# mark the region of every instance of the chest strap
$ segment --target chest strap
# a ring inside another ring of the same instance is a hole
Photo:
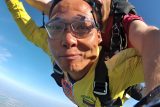
[[[51,75],[54,79],[56,82],[58,86],[62,87],[61,81],[64,77],[64,73],[63,72],[56,63],[54,64],[53,65],[53,71],[54,71]]]
[[[93,92],[96,97],[98,97],[101,103],[101,106],[104,107],[113,107],[113,105],[120,106],[122,105],[121,99],[119,98],[115,100],[112,99],[111,96],[109,88],[109,82],[108,69],[105,63],[104,57],[106,56],[104,55],[106,51],[105,50],[103,47],[100,52],[99,58],[95,71],[95,78],[93,86],[94,88]]]

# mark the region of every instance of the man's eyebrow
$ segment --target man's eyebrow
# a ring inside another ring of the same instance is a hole
[[[82,20],[85,20],[86,18],[86,17],[81,15],[77,15],[77,19],[78,18]]]
[[[57,17],[52,18],[51,21],[57,21],[58,20],[65,21],[65,19],[57,16]],[[72,17],[72,19],[76,19],[81,20],[81,17],[74,16],[76,17]]]
[[[91,19],[87,17],[82,15],[77,15],[75,18],[75,19],[86,20],[87,19]]]
[[[72,17],[72,20],[83,20],[90,19],[86,17],[81,15],[77,15],[77,16]],[[53,18],[52,17],[51,21],[57,21],[58,20],[65,21],[65,19],[58,16]]]
[[[77,15],[77,19],[84,20],[93,20],[93,18],[90,18],[86,16],[81,15]]]

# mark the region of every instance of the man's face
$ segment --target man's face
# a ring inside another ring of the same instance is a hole
[[[48,37],[48,43],[52,54],[55,59],[56,63],[59,65],[62,70],[68,72],[69,74],[81,72],[88,72],[88,71],[97,58],[99,54],[99,48],[98,46],[102,39],[100,33],[95,27],[91,29],[87,33],[83,34],[75,33],[74,30],[76,25],[78,25],[77,22],[84,22],[89,21],[94,22],[93,17],[91,13],[91,8],[87,3],[82,0],[62,0],[61,2],[57,4],[53,11],[52,17],[51,20],[53,20],[53,23],[58,25],[63,24],[67,26],[63,31],[52,34],[53,38]],[[78,28],[82,26],[78,26],[77,30],[78,29],[80,29],[85,30],[82,28]],[[57,29],[62,27],[60,26],[59,28],[59,26],[55,28]],[[72,28],[71,24],[72,24],[74,28]]]

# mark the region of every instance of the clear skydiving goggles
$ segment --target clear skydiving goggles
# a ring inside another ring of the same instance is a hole
[[[91,29],[97,28],[94,22],[94,20],[88,20],[90,19],[82,20],[76,20],[70,23],[64,22],[65,21],[51,19],[45,26],[46,29],[48,33],[50,38],[53,39],[57,39],[61,38],[64,34],[66,32],[69,30],[69,32],[71,32],[74,37],[79,38],[84,38],[90,35],[88,34],[93,30]]]

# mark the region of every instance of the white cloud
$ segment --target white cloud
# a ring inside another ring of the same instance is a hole
[[[6,62],[11,56],[12,58],[12,54],[10,53],[8,49],[4,48],[1,48],[0,46],[0,64],[2,62]]]
[[[24,107],[24,104],[16,99],[15,98],[11,98],[7,96],[4,96],[0,95],[0,107]],[[1,93],[0,92],[0,94],[1,94]],[[25,105],[25,107],[26,107],[26,106]]]

